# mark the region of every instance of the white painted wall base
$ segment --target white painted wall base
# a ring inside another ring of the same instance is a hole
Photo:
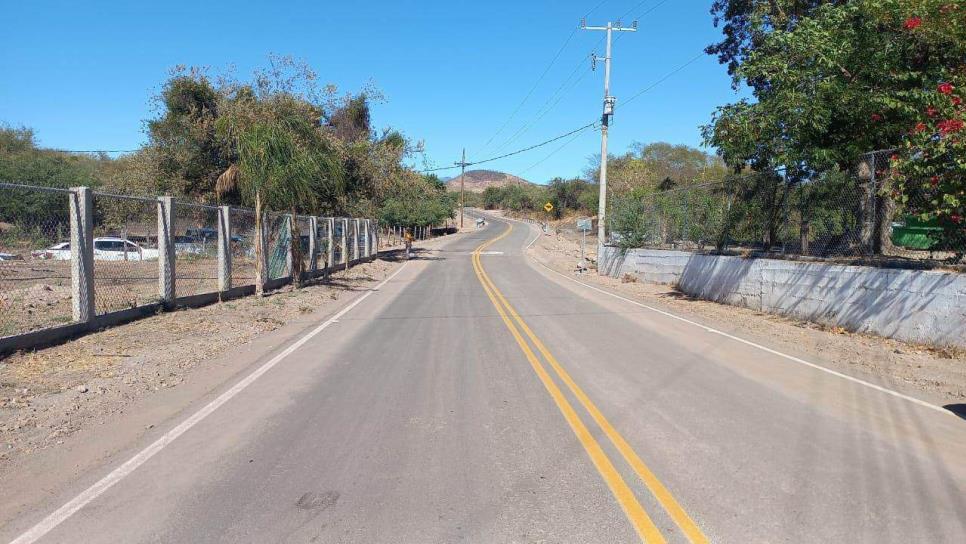
[[[601,268],[608,276],[621,277],[627,274],[646,282],[675,285],[684,293],[700,298],[842,327],[852,331],[866,332],[918,343],[966,347],[966,275],[946,272],[878,268],[770,259],[697,254],[681,251],[634,249],[623,251],[614,247],[601,247],[599,251]]]

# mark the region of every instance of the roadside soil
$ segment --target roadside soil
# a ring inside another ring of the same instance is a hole
[[[966,401],[966,351],[950,348],[938,348],[914,344],[867,334],[853,333],[841,328],[693,298],[668,285],[649,284],[626,278],[601,277],[596,274],[596,238],[587,237],[588,270],[578,276],[581,281],[598,285],[616,293],[720,329],[761,341],[776,349],[804,356],[829,368],[877,383],[889,385],[911,394],[922,393],[918,395],[944,405],[959,404],[958,411]],[[579,238],[571,223],[559,224],[551,222],[546,233],[540,236],[528,252],[532,258],[559,272],[576,277],[580,253]]]
[[[60,345],[34,351],[16,353],[0,359],[0,482],[19,463],[40,450],[55,449],[79,431],[108,423],[164,390],[175,389],[191,380],[212,358],[244,350],[260,336],[291,323],[310,320],[314,314],[325,315],[344,305],[351,298],[381,281],[402,264],[392,254],[333,274],[328,280],[312,283],[298,290],[287,287],[261,297],[251,296],[199,308],[168,312],[90,334]],[[448,237],[416,243],[430,248]]]

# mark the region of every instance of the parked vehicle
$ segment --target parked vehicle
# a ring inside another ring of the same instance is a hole
[[[187,236],[203,242],[216,241],[218,238],[218,230],[211,228],[188,228],[185,232],[186,237]]]
[[[159,253],[157,249],[146,249],[128,240],[114,237],[99,237],[94,239],[94,259],[108,261],[133,261],[154,260],[158,259]],[[62,242],[45,249],[32,252],[32,257],[40,259],[71,260],[71,250],[69,242]]]
[[[204,244],[199,240],[190,236],[174,236],[175,253],[179,255],[199,255],[204,253]]]
[[[24,260],[21,256],[13,254],[0,252],[0,261],[1,261]]]
[[[94,238],[94,260],[107,260],[116,261],[125,260],[129,261],[148,260],[156,260],[159,256],[159,249],[146,249],[128,240],[122,238],[108,237]]]
[[[45,249],[32,251],[30,256],[35,259],[70,260],[70,242],[60,242]]]

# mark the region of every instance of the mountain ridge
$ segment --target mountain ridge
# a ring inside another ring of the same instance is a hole
[[[468,192],[481,193],[488,187],[501,187],[514,184],[519,185],[534,185],[534,183],[514,175],[492,170],[479,169],[481,170],[471,170],[465,172],[464,183],[464,190]],[[460,176],[456,175],[445,182],[448,191],[460,191]]]

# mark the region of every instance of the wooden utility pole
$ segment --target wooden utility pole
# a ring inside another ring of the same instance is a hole
[[[464,218],[463,219],[465,203],[464,194],[464,185],[465,167],[467,164],[466,159],[465,148],[463,148],[461,161],[454,163],[461,167],[460,184],[460,229],[462,230],[464,223],[463,224]]]

